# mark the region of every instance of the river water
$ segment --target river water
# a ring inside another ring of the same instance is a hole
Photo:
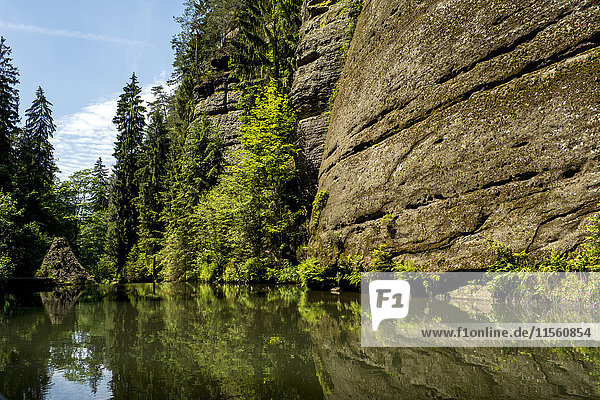
[[[226,286],[179,284],[134,284],[119,286],[100,286],[83,291],[65,289],[53,292],[0,297],[0,393],[8,399],[399,399],[571,399],[598,398],[600,378],[600,352],[595,349],[405,348],[360,348],[360,305],[358,293],[336,295],[323,292],[308,292],[293,286]]]

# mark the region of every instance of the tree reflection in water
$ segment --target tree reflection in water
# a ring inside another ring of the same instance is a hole
[[[0,392],[10,399],[40,399],[49,394],[60,395],[70,382],[80,390],[81,398],[153,399],[258,399],[271,398],[302,399],[337,398],[397,398],[399,394],[412,398],[461,398],[468,394],[508,398],[519,393],[525,398],[584,396],[597,396],[592,356],[574,352],[559,354],[549,349],[526,350],[500,349],[371,349],[360,347],[360,306],[357,294],[337,296],[328,293],[306,292],[294,286],[277,287],[261,286],[254,287],[172,284],[136,284],[121,286],[99,286],[82,293],[74,291],[13,298],[12,314],[0,319]]]

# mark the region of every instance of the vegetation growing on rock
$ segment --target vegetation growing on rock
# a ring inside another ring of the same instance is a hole
[[[44,258],[40,267],[35,276],[40,277],[53,278],[57,283],[64,284],[80,284],[95,281],[92,277],[83,267],[79,262],[74,254],[65,238],[55,238],[48,252]]]
[[[0,277],[33,275],[54,236],[66,237],[85,269],[99,281],[196,280],[299,282],[356,286],[363,271],[402,271],[476,267],[531,269],[593,270],[598,263],[593,245],[595,233],[580,252],[564,255],[583,241],[585,218],[597,212],[598,194],[595,188],[597,140],[597,25],[584,2],[559,1],[556,7],[521,5],[528,24],[505,8],[489,10],[489,4],[477,4],[482,11],[475,22],[465,19],[472,3],[460,1],[448,11],[396,2],[347,0],[306,3],[303,9],[300,0],[186,0],[184,14],[176,19],[182,30],[172,40],[175,56],[172,94],[156,87],[148,116],[135,73],[124,88],[113,119],[119,134],[115,150],[117,162],[110,176],[100,159],[92,169],[79,171],[63,182],[57,180],[51,138],[55,130],[51,104],[40,87],[22,128],[18,126],[18,74],[3,38],[0,49]],[[508,246],[498,248],[496,262],[487,244],[489,237]],[[542,262],[540,255],[556,251]]]

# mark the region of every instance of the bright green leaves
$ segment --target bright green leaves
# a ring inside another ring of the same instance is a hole
[[[242,149],[233,155],[235,162],[226,173],[220,175],[218,183],[210,189],[199,193],[199,202],[187,201],[186,205],[193,205],[194,215],[176,219],[181,229],[174,229],[168,239],[164,253],[167,267],[170,272],[167,277],[172,279],[197,278],[203,280],[215,279],[253,281],[266,279],[289,267],[295,259],[295,249],[299,242],[299,226],[300,214],[293,183],[296,176],[294,157],[296,149],[292,142],[296,120],[287,98],[273,83],[256,99],[255,106],[243,121],[241,137]],[[213,176],[208,167],[215,164],[201,161],[210,156],[209,146],[200,146],[204,151],[182,152],[182,171],[195,171],[193,188],[202,189],[209,188],[203,180]],[[201,142],[202,138],[192,134],[187,143]]]

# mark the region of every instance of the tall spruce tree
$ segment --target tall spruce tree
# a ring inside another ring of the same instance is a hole
[[[140,217],[139,222],[140,250],[147,254],[155,254],[158,250],[164,230],[164,225],[160,218],[164,207],[164,197],[169,147],[169,132],[166,125],[165,107],[158,98],[157,101],[151,104],[151,115],[143,145],[143,150],[140,160],[140,168],[138,172],[138,179],[140,183],[137,205]]]
[[[19,148],[19,157],[24,163],[30,174],[31,183],[36,186],[41,186],[44,184],[52,184],[57,170],[53,154],[54,148],[50,142],[56,130],[52,115],[52,103],[48,101],[42,88],[38,87],[35,98],[30,108],[25,111],[26,123],[18,144]]]
[[[52,201],[49,197],[52,193],[55,174],[58,170],[53,155],[54,149],[50,141],[56,130],[56,126],[53,120],[51,108],[52,104],[47,99],[42,88],[38,87],[35,98],[30,108],[25,111],[26,122],[17,141],[17,148],[18,170],[16,178],[17,186],[15,190],[19,193],[18,197],[21,201],[26,213],[25,218],[47,224],[49,217],[46,212],[43,204]]]
[[[0,37],[0,190],[10,190],[10,173],[13,162],[12,155],[12,143],[18,131],[17,125],[19,122],[18,110],[19,106],[19,95],[16,86],[19,82],[19,74],[17,69],[12,65],[11,50],[6,44],[4,37]]]
[[[139,155],[141,151],[145,124],[145,108],[140,95],[141,91],[135,73],[134,73],[119,99],[117,106],[117,113],[113,120],[118,132],[114,155],[116,162],[114,168],[109,207],[108,246],[108,253],[116,267],[116,272],[118,277],[125,264],[129,252],[136,242],[137,237],[138,213],[134,202],[140,192],[136,178],[136,172],[138,168]]]
[[[109,181],[108,170],[104,164],[100,156],[93,167],[92,174],[94,179],[92,184],[91,197],[92,209],[95,211],[105,210],[108,205],[108,191]]]

